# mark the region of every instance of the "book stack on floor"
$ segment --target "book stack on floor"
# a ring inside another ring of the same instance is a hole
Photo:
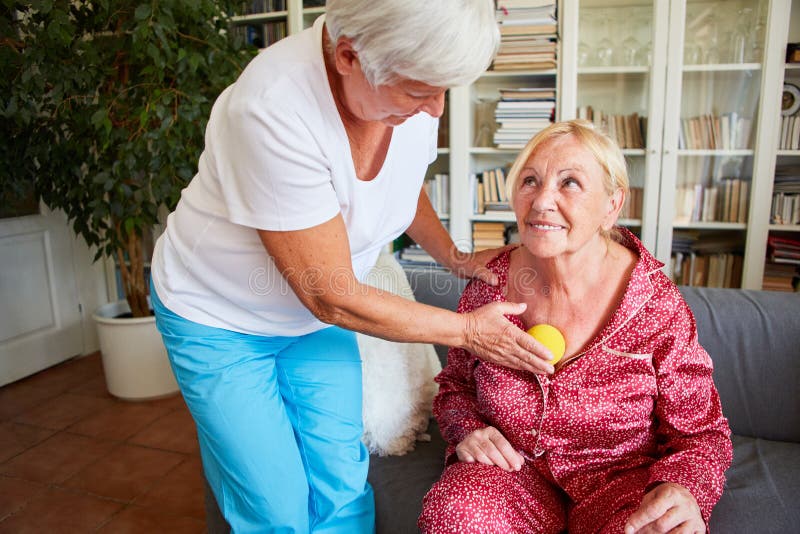
[[[503,214],[511,212],[506,191],[506,170],[500,166],[496,168],[489,169],[477,175],[473,175],[471,181],[472,187],[473,213],[478,214]]]
[[[740,288],[743,265],[742,245],[741,238],[735,233],[703,234],[702,238],[697,232],[677,232],[673,233],[672,259],[672,281],[679,285],[699,286],[725,288]]]
[[[606,133],[617,142],[620,148],[640,149],[646,147],[647,118],[634,113],[628,115],[610,114],[599,110],[595,110],[590,106],[580,106],[577,111],[577,118],[592,121],[596,128]]]
[[[679,132],[679,149],[722,149],[726,150],[745,149],[749,147],[752,124],[752,119],[739,116],[735,111],[718,116],[706,115],[681,119],[681,128]]]
[[[770,219],[772,224],[800,224],[800,168],[792,167],[781,167],[776,170],[773,187],[773,194]]]
[[[699,184],[677,188],[675,202],[676,217],[674,221],[678,223],[697,222],[720,222],[743,223],[747,222],[749,189],[749,181],[736,178],[727,178],[720,180],[715,186],[706,186]]]
[[[449,215],[449,174],[438,173],[425,180],[423,186],[429,198],[432,205],[440,218]]]
[[[477,251],[505,246],[506,242],[505,234],[506,230],[505,224],[501,222],[495,222],[477,221],[473,223],[473,251]]]
[[[495,119],[499,126],[494,135],[494,142],[498,148],[515,149],[521,149],[533,135],[550,125],[555,118],[556,96],[555,87],[544,87],[540,88],[530,87],[531,88],[500,89],[500,99],[495,109]]]
[[[492,69],[498,71],[519,70],[551,70],[556,68],[557,29],[556,1],[551,0],[500,0],[497,4],[496,17],[500,28],[501,44]]]

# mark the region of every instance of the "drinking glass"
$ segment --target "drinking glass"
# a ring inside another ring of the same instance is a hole
[[[595,56],[596,54],[596,63],[600,66],[609,66],[613,65],[614,47],[611,37],[611,33],[612,17],[605,15],[600,17],[601,31],[603,32],[603,36],[596,45]]]

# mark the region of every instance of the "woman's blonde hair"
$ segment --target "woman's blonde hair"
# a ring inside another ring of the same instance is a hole
[[[516,158],[507,177],[506,188],[508,198],[513,200],[517,191],[520,172],[536,149],[545,142],[567,135],[572,135],[586,148],[592,153],[605,172],[603,180],[605,190],[610,195],[621,188],[626,199],[628,194],[629,184],[626,162],[617,143],[604,133],[596,129],[590,121],[576,119],[552,124],[531,138]]]
[[[572,135],[586,148],[591,152],[604,171],[603,182],[607,194],[612,195],[617,189],[622,189],[623,194],[622,198],[623,202],[627,199],[629,191],[629,180],[626,163],[618,144],[607,135],[594,127],[592,122],[580,119],[576,119],[552,124],[532,137],[516,158],[507,177],[506,186],[507,197],[513,202],[518,187],[518,183],[522,169],[536,149],[545,142],[568,135]],[[619,237],[618,231],[613,228],[609,230],[600,230],[601,235],[607,238],[614,239]]]

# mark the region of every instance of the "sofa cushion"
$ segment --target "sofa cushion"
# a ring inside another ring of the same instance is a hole
[[[800,444],[768,440],[733,435],[732,439],[734,447],[734,458],[731,466],[726,473],[726,482],[722,497],[712,513],[710,524],[710,531],[720,533],[781,533],[796,532],[800,521],[800,510],[795,499],[800,493]]]
[[[800,442],[800,398],[796,390],[800,381],[800,297],[795,294],[777,292],[681,287],[682,294],[695,315],[701,345],[709,352],[714,364],[714,380],[720,395],[723,410],[734,434],[777,440]]]

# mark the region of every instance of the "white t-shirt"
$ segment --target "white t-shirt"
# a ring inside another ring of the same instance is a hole
[[[167,229],[156,244],[152,266],[153,283],[160,299],[170,310],[194,322],[240,332],[274,336],[298,336],[328,326],[316,319],[301,303],[276,268],[254,229],[286,231],[314,227],[341,213],[348,232],[354,273],[360,281],[374,264],[383,246],[404,232],[412,222],[427,166],[436,156],[437,119],[421,112],[394,128],[386,159],[378,175],[370,181],[357,180],[346,133],[329,88],[321,49],[323,25],[321,16],[311,28],[274,44],[254,58],[235,83],[222,92],[213,107],[205,135],[205,149],[200,158],[198,173],[183,191],[176,210],[168,217]]]

